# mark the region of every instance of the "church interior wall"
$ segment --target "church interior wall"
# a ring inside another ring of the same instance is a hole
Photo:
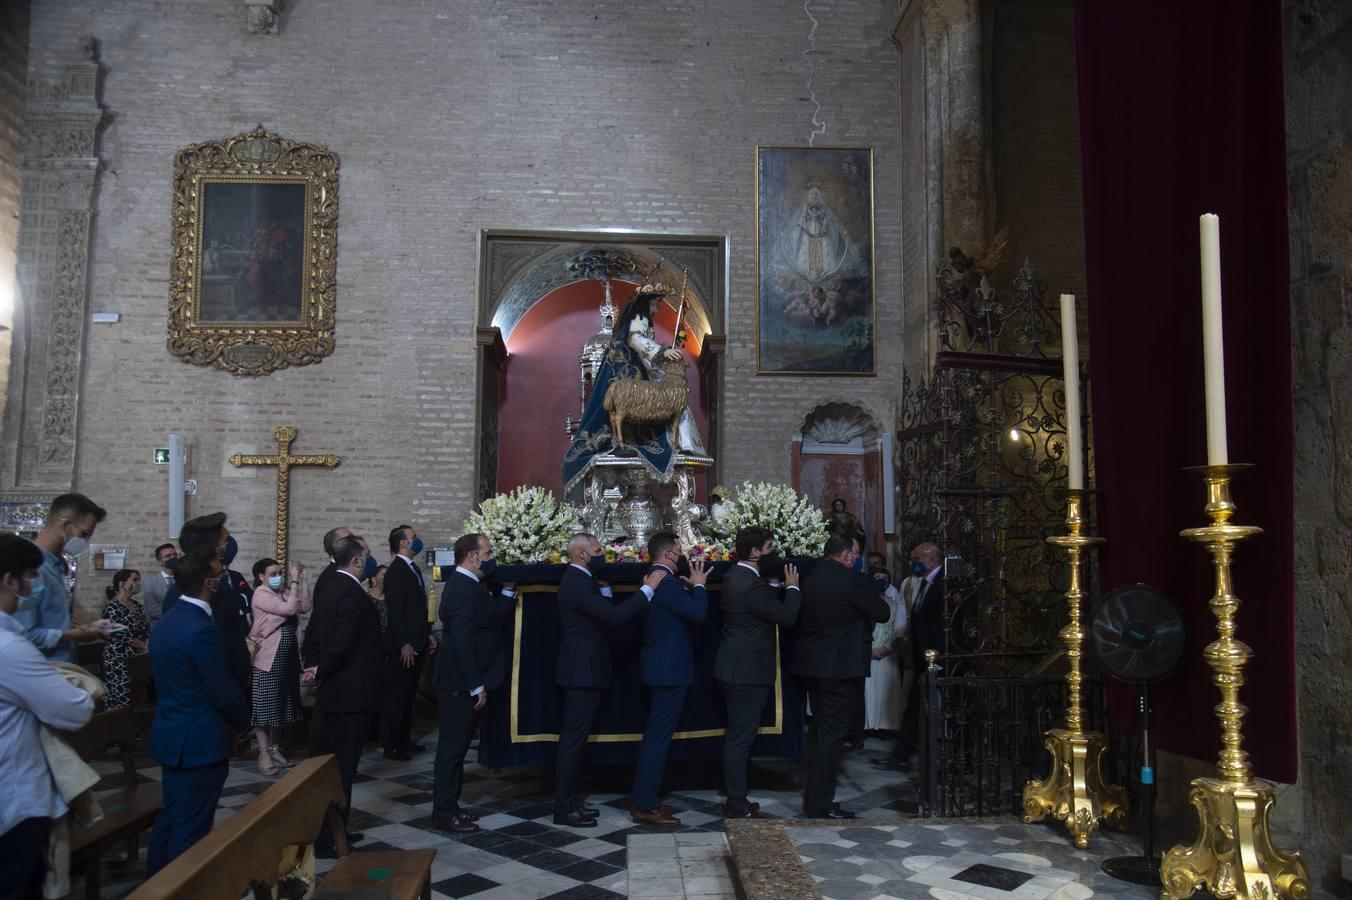
[[[0,325],[10,328],[13,324],[13,308],[16,296],[15,276],[21,184],[23,120],[25,98],[29,10],[29,0],[13,0],[0,5]],[[0,331],[0,361],[9,359],[12,331]],[[0,408],[7,393],[9,373],[7,365],[0,365]]]
[[[1352,817],[1347,814],[1347,799],[1352,796],[1352,768],[1346,761],[1352,736],[1352,598],[1352,458],[1347,451],[1352,438],[1352,330],[1347,311],[1352,292],[1352,84],[1352,7],[1337,0],[1290,0],[1285,5],[1285,76],[1289,194],[1296,492],[1297,662],[1301,759],[1297,797],[1291,797],[1289,826],[1300,833],[1299,843],[1318,885],[1330,890],[1347,889],[1340,872],[1340,854],[1352,853]]]
[[[411,520],[431,545],[451,542],[473,502],[476,242],[481,228],[620,228],[686,234],[727,234],[730,247],[726,374],[721,402],[724,481],[787,481],[795,409],[825,393],[894,410],[901,365],[897,63],[889,33],[897,13],[893,0],[849,0],[806,14],[801,4],[786,2],[632,4],[611,0],[587,7],[409,0],[373,5],[293,4],[283,13],[278,35],[249,35],[244,4],[202,0],[165,4],[142,0],[49,0],[32,10],[30,78],[76,57],[81,36],[96,38],[103,72],[101,100],[110,117],[103,133],[90,265],[90,309],[119,312],[119,324],[90,326],[85,361],[76,485],[112,511],[96,542],[128,545],[130,561],[144,563],[167,531],[167,473],[149,459],[170,432],[190,435],[189,475],[200,485],[187,514],[228,510],[245,566],[272,549],[276,476],[268,470],[237,470],[226,462],[231,453],[268,453],[277,424],[299,427],[294,452],[335,452],[343,458],[338,470],[299,470],[292,478],[291,543],[294,557],[317,568],[321,533],[340,523],[380,540],[392,525]],[[320,364],[247,379],[181,363],[165,352],[173,156],[183,146],[240,133],[259,123],[285,137],[325,145],[340,157],[336,352]],[[764,377],[756,375],[755,146],[809,144],[875,147],[877,378]],[[103,586],[85,582],[80,599],[90,607]]]

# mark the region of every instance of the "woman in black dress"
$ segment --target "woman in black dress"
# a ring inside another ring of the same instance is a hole
[[[106,688],[104,703],[106,709],[110,710],[129,706],[131,701],[130,681],[126,661],[132,656],[146,653],[150,627],[149,620],[138,598],[141,591],[142,578],[139,571],[123,569],[115,574],[112,585],[106,588],[107,601],[101,617],[112,622],[115,628],[106,635],[102,656],[103,678]]]

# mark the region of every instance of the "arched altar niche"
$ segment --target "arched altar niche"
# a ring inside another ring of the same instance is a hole
[[[582,378],[578,360],[581,349],[601,328],[600,308],[604,298],[604,281],[582,280],[556,288],[537,300],[513,327],[507,338],[503,380],[497,408],[497,491],[507,492],[520,485],[540,485],[562,496],[561,463],[569,441],[564,429],[566,416],[576,421],[582,412]],[[685,345],[691,413],[708,447],[709,433],[705,388],[698,364],[700,350],[699,335],[691,328]],[[677,310],[663,302],[654,325],[656,340],[670,345]],[[621,311],[636,289],[635,284],[616,280],[611,282],[613,304]]]
[[[864,529],[867,542],[866,551],[878,550],[885,553],[886,496],[890,479],[885,477],[884,461],[891,456],[887,449],[888,437],[871,414],[859,406],[841,401],[820,404],[807,414],[793,439],[791,468],[794,487],[825,512],[829,512],[832,501],[838,496],[845,500],[849,511],[859,519]]]

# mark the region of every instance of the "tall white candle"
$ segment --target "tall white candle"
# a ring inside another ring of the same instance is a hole
[[[1206,408],[1208,465],[1228,465],[1228,456],[1224,372],[1224,353],[1222,315],[1219,217],[1208,212],[1200,217],[1201,275],[1204,354],[1204,377]]]
[[[1083,447],[1081,427],[1081,400],[1079,370],[1078,337],[1075,296],[1071,294],[1060,294],[1063,358],[1063,377],[1065,397],[1068,465],[1068,487],[1073,490],[1084,489]]]

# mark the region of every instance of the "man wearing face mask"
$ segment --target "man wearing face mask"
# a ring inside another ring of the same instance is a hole
[[[31,589],[39,579],[39,568],[44,565],[44,552],[29,541],[13,535],[0,535],[0,673],[0,759],[5,760],[0,770],[0,893],[10,897],[42,897],[47,843],[52,820],[65,814],[67,807],[54,784],[39,737],[39,725],[74,732],[90,720],[95,704],[89,694],[65,681],[34,646],[15,617],[21,609],[36,601]]]
[[[238,544],[226,526],[227,516],[223,511],[189,520],[181,529],[178,543],[184,555],[215,548],[223,570],[212,595],[206,599],[211,607],[213,618],[222,631],[231,670],[246,693],[251,680],[251,664],[247,641],[251,626],[251,609],[252,587],[244,576],[230,568],[238,552]],[[162,606],[163,616],[181,599],[181,588],[176,583],[167,589]]]
[[[778,559],[769,530],[749,526],[736,534],[735,546],[738,562],[723,578],[721,595],[722,629],[713,672],[724,694],[728,730],[723,745],[723,776],[728,798],[723,810],[725,818],[760,818],[759,805],[747,800],[747,771],[751,748],[777,672],[776,629],[793,627],[798,617],[801,599],[797,569],[791,565],[783,565],[784,591],[774,588],[761,577],[762,570],[776,574]]]
[[[316,663],[304,671],[301,682],[318,684],[310,732],[310,756],[333,752],[338,765],[340,778],[350,811],[351,788],[360,760],[364,740],[382,706],[384,666],[379,614],[362,584],[378,567],[363,538],[352,535],[335,541],[334,574],[323,586],[323,596],[315,596],[316,610],[322,605],[326,613],[311,620]],[[316,843],[316,854],[327,857],[336,856],[336,845],[326,823]],[[362,834],[349,834],[349,843],[360,841]]]
[[[600,626],[619,626],[644,610],[666,572],[656,569],[645,578],[642,587],[617,604],[611,589],[602,579],[607,565],[599,539],[590,533],[573,534],[567,545],[569,565],[560,579],[558,598],[558,609],[563,631],[556,668],[556,679],[564,694],[556,762],[556,788],[554,823],[574,827],[596,827],[596,809],[577,803],[577,774],[603,691],[611,685],[613,673],[609,645]]]
[[[329,595],[328,587],[331,579],[339,576],[334,560],[336,542],[352,534],[350,529],[341,526],[330,530],[323,536],[322,545],[330,564],[318,574],[312,590],[312,610],[306,623],[301,648],[302,663],[304,667],[314,667],[318,661],[318,646],[312,635],[318,632],[318,622],[322,619],[323,613],[317,602],[319,597]]]
[[[663,573],[645,618],[640,658],[642,678],[648,694],[648,709],[637,763],[632,798],[631,818],[641,824],[672,826],[681,824],[668,805],[658,803],[661,781],[670,743],[694,677],[694,651],[689,625],[701,623],[707,618],[708,600],[705,584],[707,576],[702,560],[691,564],[684,555],[679,537],[671,532],[658,532],[649,539],[648,552],[655,571]]]
[[[916,669],[907,698],[898,737],[890,758],[878,761],[883,767],[901,770],[910,769],[915,752],[918,732],[920,697],[924,680],[921,676],[926,650],[944,651],[944,632],[943,623],[945,586],[942,567],[942,556],[938,547],[932,543],[921,543],[911,551],[909,564],[911,573],[921,578],[920,585],[914,600],[910,623],[910,638],[913,665]]]
[[[823,555],[805,580],[797,634],[797,652],[792,671],[804,681],[813,715],[808,734],[807,755],[808,768],[803,811],[808,818],[849,819],[855,816],[834,802],[838,760],[864,694],[861,687],[871,668],[870,641],[874,624],[888,620],[891,611],[873,579],[864,573],[858,541],[845,534],[833,533],[827,539]]]
[[[477,817],[463,811],[459,804],[463,781],[463,765],[489,696],[507,682],[506,661],[502,652],[503,636],[515,608],[515,592],[506,584],[498,595],[491,592],[487,583],[498,566],[488,536],[472,533],[461,536],[454,545],[455,569],[446,580],[439,608],[444,646],[437,659],[436,670],[439,698],[439,736],[434,771],[432,826],[455,833],[478,832]]]
[[[384,758],[407,761],[413,752],[422,752],[425,748],[411,743],[412,712],[416,691],[426,656],[436,645],[427,621],[427,592],[425,580],[416,560],[423,550],[423,542],[411,526],[401,525],[390,531],[389,544],[393,558],[385,575],[384,596],[388,627],[385,637],[386,671],[386,692],[381,715],[380,730]]]
[[[158,622],[163,612],[163,600],[173,583],[173,566],[178,554],[174,543],[163,543],[155,549],[154,556],[161,571],[146,578],[143,587],[143,606],[152,626]]]
[[[73,624],[65,587],[66,567],[63,555],[78,556],[84,553],[97,526],[106,517],[106,511],[82,494],[71,493],[58,496],[53,500],[45,523],[35,542],[44,558],[27,603],[15,618],[32,642],[49,660],[72,662],[74,642],[101,639],[113,623],[99,619],[86,628]]]

